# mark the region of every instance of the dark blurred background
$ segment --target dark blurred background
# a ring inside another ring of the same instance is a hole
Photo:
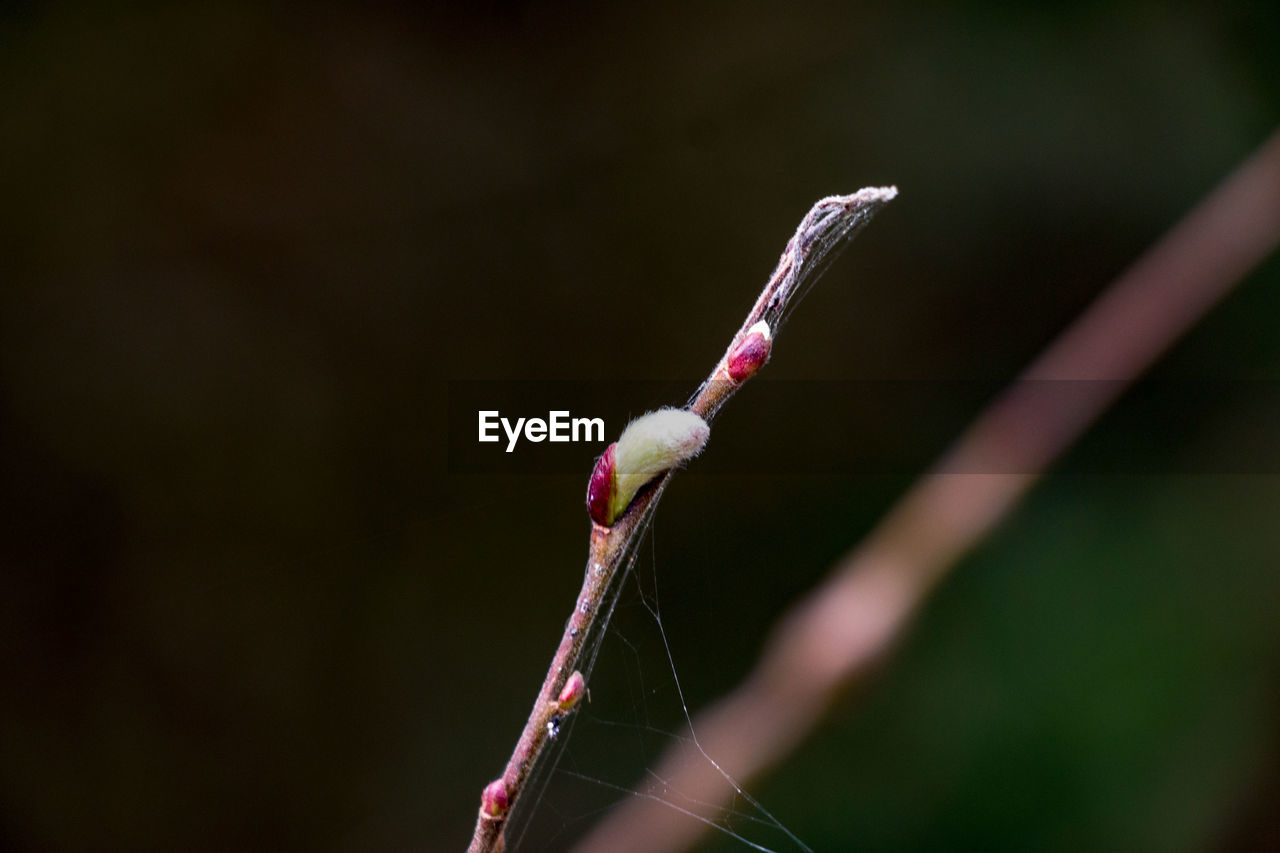
[[[581,498],[596,446],[582,446],[576,473],[450,471],[446,437],[449,382],[566,379],[616,384],[620,413],[682,401],[723,350],[799,219],[818,196],[892,182],[903,191],[796,311],[762,383],[726,410],[711,444],[753,442],[763,456],[822,434],[857,447],[874,427],[921,435],[920,460],[943,449],[936,432],[850,397],[774,407],[768,389],[803,380],[1003,383],[1124,268],[1267,135],[1280,119],[1280,6],[1257,3],[669,3],[617,11],[586,3],[10,3],[0,6],[0,840],[10,850],[462,850],[484,785],[508,756],[579,584],[588,526]],[[1211,402],[1150,417],[1107,416],[1087,441],[1158,450],[1138,471],[1065,463],[940,589],[891,665],[839,707],[818,735],[753,790],[815,850],[1280,850],[1280,483],[1273,466],[1214,468],[1212,448],[1276,450],[1277,436],[1256,426],[1280,394],[1280,264],[1273,258],[1178,345],[1154,374],[1163,381],[1231,382]],[[742,677],[776,617],[866,531],[918,471],[699,471],[696,465],[668,490],[654,548],[665,620],[691,707],[710,701]],[[671,389],[664,399],[631,399],[624,379]],[[966,397],[946,435],[981,405]]]

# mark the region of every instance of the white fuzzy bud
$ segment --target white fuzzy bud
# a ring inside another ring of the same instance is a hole
[[[636,418],[626,428],[615,446],[615,486],[611,508],[611,520],[622,513],[640,488],[660,474],[680,465],[697,455],[704,447],[709,436],[710,427],[700,416],[682,409],[664,408]]]

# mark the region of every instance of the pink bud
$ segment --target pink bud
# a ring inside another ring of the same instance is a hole
[[[559,695],[557,703],[561,711],[568,711],[573,709],[581,699],[585,691],[585,679],[579,671],[574,671],[566,682]]]
[[[616,488],[616,442],[609,445],[597,461],[589,482],[587,497],[587,503],[590,519],[601,526],[610,526],[613,521],[611,508]]]
[[[733,382],[742,382],[754,375],[768,360],[771,349],[771,334],[767,322],[761,321],[751,327],[748,331],[731,349],[726,358],[727,371]]]
[[[484,816],[491,818],[498,818],[505,815],[509,807],[509,799],[507,787],[504,779],[498,778],[486,786],[482,794],[482,804],[481,811]]]

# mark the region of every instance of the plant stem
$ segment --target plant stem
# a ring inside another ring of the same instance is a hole
[[[503,833],[507,814],[515,806],[532,770],[548,744],[555,716],[561,713],[557,698],[580,658],[586,638],[595,625],[610,586],[657,505],[670,476],[669,470],[640,492],[627,509],[608,527],[593,522],[585,577],[570,618],[516,746],[499,781],[506,788],[503,808],[488,810],[483,803],[467,853],[500,853],[504,846]],[[858,232],[883,205],[897,195],[896,187],[863,189],[851,195],[827,197],[817,202],[803,219],[783,253],[776,268],[729,347],[687,408],[709,423],[721,407],[753,373],[729,372],[730,356],[761,321],[775,335],[793,298],[816,279],[837,249]]]

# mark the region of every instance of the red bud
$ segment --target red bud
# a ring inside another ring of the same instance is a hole
[[[589,482],[587,497],[587,504],[590,518],[596,523],[606,527],[612,525],[611,506],[616,488],[616,442],[609,445],[597,461]]]
[[[771,337],[768,325],[765,321],[759,321],[731,349],[726,358],[726,364],[729,377],[735,382],[742,382],[754,375],[768,360],[771,349]]]
[[[482,794],[482,804],[481,808],[482,814],[490,818],[498,818],[504,815],[509,807],[509,797],[505,779],[499,778],[487,785]]]
[[[558,697],[557,703],[561,711],[570,711],[578,704],[585,691],[585,679],[579,671],[574,671],[565,684]]]

